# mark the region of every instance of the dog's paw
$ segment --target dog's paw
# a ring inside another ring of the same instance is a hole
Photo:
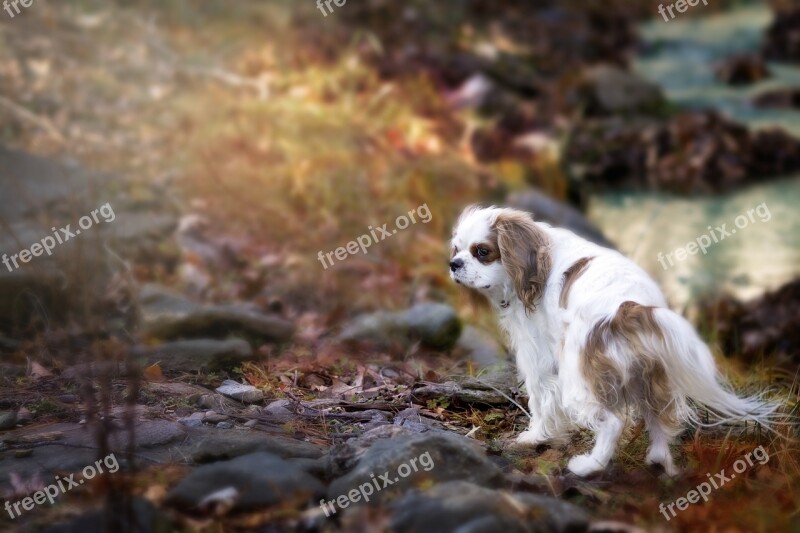
[[[549,441],[541,436],[538,432],[527,430],[519,434],[515,440],[515,445],[526,446],[537,446],[545,444]]]
[[[654,451],[650,451],[647,455],[645,461],[647,465],[661,465],[665,473],[670,477],[674,477],[678,475],[680,471],[674,464],[671,456],[658,453]]]
[[[569,462],[567,467],[569,471],[581,477],[584,477],[601,471],[606,467],[587,454],[574,456]]]

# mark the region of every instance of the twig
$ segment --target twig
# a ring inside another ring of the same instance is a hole
[[[44,129],[60,143],[66,143],[66,139],[62,135],[49,119],[40,116],[23,107],[9,99],[1,95],[0,96],[0,105],[8,109],[22,119],[31,122]]]

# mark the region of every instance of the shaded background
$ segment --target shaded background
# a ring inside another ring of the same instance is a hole
[[[0,10],[0,254],[14,254],[108,202],[116,215],[13,271],[0,264],[0,496],[14,502],[114,450],[123,469],[13,519],[0,511],[0,528],[142,530],[198,529],[421,531],[483,526],[508,531],[579,529],[609,521],[650,530],[790,531],[799,525],[797,445],[750,426],[684,433],[676,446],[684,475],[671,481],[643,466],[647,438],[635,423],[624,435],[615,465],[599,478],[583,482],[566,473],[566,460],[591,446],[591,435],[580,432],[565,449],[515,450],[508,445],[527,423],[524,397],[490,311],[450,282],[446,268],[452,224],[464,206],[476,202],[513,205],[628,255],[657,279],[674,308],[688,316],[715,348],[723,372],[744,392],[768,389],[796,413],[800,274],[800,10],[791,2],[702,2],[666,22],[654,2],[352,0],[324,14],[309,1],[36,1],[13,17]],[[371,473],[379,474],[426,450],[433,452],[438,467],[411,477],[380,500],[327,518],[316,502],[345,493]],[[761,443],[771,459],[667,523],[658,512],[658,502],[669,503]],[[432,216],[324,269],[317,258],[424,204]],[[707,250],[664,269],[657,259],[759,206],[766,213]]]

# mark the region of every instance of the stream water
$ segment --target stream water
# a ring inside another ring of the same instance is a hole
[[[590,203],[588,215],[621,250],[648,271],[660,282],[672,304],[679,307],[689,306],[702,294],[724,291],[746,300],[781,285],[800,274],[800,181],[798,175],[716,196],[686,198],[654,193],[616,193],[595,196]],[[714,78],[714,64],[731,54],[758,50],[764,30],[771,20],[771,13],[765,6],[742,7],[727,13],[667,22],[658,17],[639,29],[647,47],[633,66],[637,73],[659,84],[669,100],[684,108],[713,108],[753,128],[779,126],[800,138],[800,112],[756,109],[749,104],[750,98],[760,91],[789,86],[800,86],[800,68],[769,64],[773,77],[757,84],[740,88],[724,85]],[[712,240],[705,253],[686,245],[699,239],[701,243]],[[686,248],[695,254],[675,252],[679,248]]]

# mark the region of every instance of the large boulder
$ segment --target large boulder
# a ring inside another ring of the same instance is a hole
[[[190,458],[192,462],[205,463],[229,459],[257,452],[266,452],[284,458],[299,458],[318,459],[324,455],[325,450],[317,445],[285,436],[268,434],[260,431],[220,431],[213,429],[203,429],[196,434],[194,439],[184,451],[185,455]]]
[[[0,234],[0,260],[5,258],[7,264],[0,263],[0,326],[24,326],[35,313],[46,313],[49,320],[56,320],[75,309],[83,309],[86,303],[95,306],[108,295],[107,284],[117,272],[124,269],[123,259],[135,260],[145,258],[150,262],[163,255],[163,242],[173,233],[177,218],[157,198],[151,203],[136,203],[111,190],[120,188],[120,181],[91,171],[71,162],[56,161],[0,146],[0,218],[4,223],[4,229]]]
[[[558,227],[565,228],[590,241],[605,247],[614,248],[613,244],[603,235],[601,231],[584,217],[578,210],[543,193],[533,189],[515,192],[508,195],[506,202],[509,206],[532,213],[535,219],[546,222]]]
[[[246,511],[273,506],[277,504],[302,506],[325,491],[320,482],[303,470],[301,466],[265,452],[257,452],[226,461],[217,462],[199,467],[192,472],[170,491],[167,497],[168,504],[185,511],[210,512],[221,506],[234,511]]]
[[[504,478],[502,471],[490,460],[477,442],[458,435],[440,432],[412,433],[408,430],[400,431],[377,428],[380,433],[386,435],[395,434],[394,438],[380,438],[372,441],[367,449],[352,455],[352,450],[358,450],[360,444],[354,443],[330,451],[330,461],[340,467],[355,463],[348,472],[332,482],[328,490],[328,498],[336,498],[377,479],[381,490],[375,492],[371,501],[381,501],[385,496],[426,483],[441,483],[453,480],[464,480],[478,485],[496,488],[502,485]]]
[[[612,65],[596,65],[585,70],[579,90],[585,112],[589,115],[605,116],[610,115],[656,112],[663,108],[665,100],[659,86],[634,74]]]
[[[452,349],[458,340],[462,329],[462,324],[452,307],[439,303],[421,303],[401,312],[377,312],[358,316],[344,327],[338,339],[345,341],[367,341],[382,345],[390,345],[395,343],[405,346],[417,341],[430,348],[444,351]]]
[[[147,284],[140,289],[139,296],[141,311],[141,325],[145,335],[167,340],[185,338],[226,337],[233,333],[239,333],[255,339],[280,342],[289,340],[294,332],[294,325],[281,317],[261,312],[256,306],[243,303],[237,303],[222,305],[212,305],[196,303],[165,287],[154,284]]]
[[[555,532],[580,532],[588,530],[589,518],[586,513],[574,505],[548,497],[523,493],[509,493],[492,490],[464,481],[452,481],[434,487],[426,491],[416,490],[410,491],[391,505],[393,512],[389,529],[399,533],[427,532],[431,530],[431,524],[436,524],[436,531],[482,532],[501,531],[508,533]]]
[[[233,367],[256,358],[255,353],[249,343],[240,339],[221,340],[205,339],[194,339],[167,343],[152,347],[139,347],[133,350],[133,354],[150,364],[158,363],[164,370],[191,372],[199,370],[216,371]]]

